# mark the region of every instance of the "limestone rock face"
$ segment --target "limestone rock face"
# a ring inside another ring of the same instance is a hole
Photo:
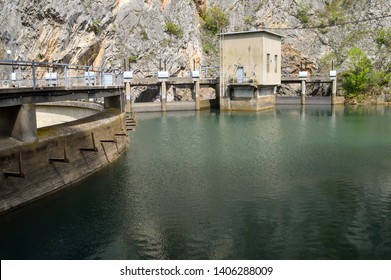
[[[351,47],[358,46],[365,50],[374,63],[390,63],[390,46],[379,44],[376,40],[379,30],[389,28],[391,24],[391,2],[387,0],[315,0],[311,1],[295,0],[229,0],[225,1],[215,0],[86,0],[20,0],[16,1],[0,0],[0,59],[10,58],[23,60],[48,61],[110,67],[129,67],[140,77],[154,76],[159,69],[165,65],[169,73],[177,75],[185,75],[195,66],[214,64],[205,53],[202,13],[211,6],[217,4],[229,15],[230,25],[223,31],[240,31],[266,29],[283,35],[283,59],[282,72],[284,76],[296,75],[303,66],[312,75],[327,73],[330,67],[329,54],[334,53],[338,70],[344,69],[344,56]],[[211,55],[218,58],[218,49]],[[11,58],[5,51],[12,50]]]
[[[171,73],[178,73],[182,70],[190,69],[190,62],[196,61],[200,62],[202,55],[201,44],[199,38],[199,26],[195,3],[187,1],[162,1],[158,0],[138,1],[120,0],[98,1],[47,0],[39,1],[8,1],[1,0],[0,35],[0,58],[6,58],[6,50],[11,50],[13,59],[41,61],[49,61],[111,67],[129,65],[143,76],[149,76],[154,74],[164,62]],[[176,35],[167,31],[167,22],[171,22],[182,30],[182,34]]]
[[[300,69],[301,63],[307,64],[307,70],[311,73],[326,72],[322,67],[321,62],[327,54],[335,52],[339,54],[338,60],[343,63],[343,57],[351,47],[358,46],[364,49],[370,57],[375,60],[381,57],[381,53],[378,49],[375,42],[378,30],[391,28],[391,19],[390,15],[391,2],[386,0],[357,0],[353,1],[341,0],[315,0],[311,1],[297,0],[256,0],[240,1],[234,0],[220,1],[208,1],[212,4],[221,3],[230,13],[231,17],[229,30],[238,31],[264,29],[284,35],[283,44],[283,75],[297,74]]]

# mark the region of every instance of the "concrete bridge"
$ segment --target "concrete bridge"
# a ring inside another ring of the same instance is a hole
[[[45,63],[18,61],[0,60],[0,63],[5,69],[10,68],[8,74],[3,76],[0,80],[0,136],[8,137],[12,137],[25,142],[32,142],[37,140],[36,104],[40,103],[70,100],[92,99],[103,98],[104,102],[105,108],[115,108],[124,109],[124,86],[121,74],[118,70],[99,68],[87,66],[53,63]],[[24,69],[21,71],[14,70]]]
[[[300,97],[282,97],[278,96],[276,99],[276,105],[283,105],[287,104],[292,105],[333,105],[344,104],[344,97],[340,96],[337,96],[337,79],[335,71],[330,71],[330,77],[319,77],[321,76],[307,77],[307,72],[300,72],[298,77],[281,77],[281,84],[293,84],[297,83],[301,84],[301,92]],[[306,84],[318,84],[320,83],[331,84],[332,88],[331,96],[306,97]]]
[[[138,78],[132,79],[125,83],[126,87],[126,92],[130,92],[130,88],[135,87],[158,87],[160,102],[148,102],[132,103],[131,106],[133,112],[144,112],[159,111],[163,112],[170,111],[176,111],[199,110],[203,108],[210,108],[218,105],[218,94],[219,80],[215,78],[202,79],[197,75],[193,75],[189,77],[170,77],[166,74],[163,78],[159,76],[158,72],[158,77],[146,78]],[[192,90],[192,101],[168,102],[167,99],[167,91],[169,87],[180,88],[188,88]],[[200,95],[200,89],[203,87],[209,87],[215,89],[216,95],[216,99],[206,100],[201,100]]]
[[[148,111],[161,111],[196,110],[218,106],[219,99],[218,94],[219,80],[215,78],[201,78],[200,71],[191,71],[189,77],[171,77],[167,71],[159,71],[157,77],[147,78],[133,78],[133,72],[122,72],[118,69],[110,69],[87,66],[58,63],[0,60],[4,72],[0,72],[0,136],[12,137],[25,142],[37,141],[36,104],[40,103],[79,100],[93,100],[104,98],[104,108],[119,108],[123,111],[143,112]],[[135,103],[127,104],[125,98],[126,94],[130,101],[130,92],[132,87],[146,87],[158,87],[160,102]],[[192,101],[167,102],[167,91],[169,87],[178,88],[188,88],[192,90]],[[216,98],[211,100],[200,100],[200,90],[203,87],[215,88]]]

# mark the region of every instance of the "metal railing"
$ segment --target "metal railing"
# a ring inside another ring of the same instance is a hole
[[[29,87],[33,88],[52,87],[64,87],[69,88],[86,86],[90,87],[99,86],[119,86],[123,85],[123,73],[118,69],[114,69],[98,67],[79,65],[43,62],[35,62],[8,60],[0,60],[0,65],[3,69],[0,72],[0,88],[17,87]]]
[[[201,68],[201,78],[206,80],[211,79],[216,79],[220,77],[220,67],[216,66],[206,66],[202,65]]]

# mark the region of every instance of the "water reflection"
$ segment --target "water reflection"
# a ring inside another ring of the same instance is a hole
[[[133,144],[125,157],[96,175],[64,191],[11,214],[0,218],[0,258],[87,259],[379,259],[391,259],[391,177],[390,173],[391,139],[390,110],[386,107],[366,109],[335,107],[297,107],[293,106],[257,113],[237,113],[201,112],[139,115],[139,127],[133,137]]]

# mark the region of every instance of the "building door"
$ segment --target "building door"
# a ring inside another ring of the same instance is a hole
[[[237,83],[242,83],[244,82],[244,78],[245,74],[244,71],[244,67],[240,66],[239,66],[237,70]]]

